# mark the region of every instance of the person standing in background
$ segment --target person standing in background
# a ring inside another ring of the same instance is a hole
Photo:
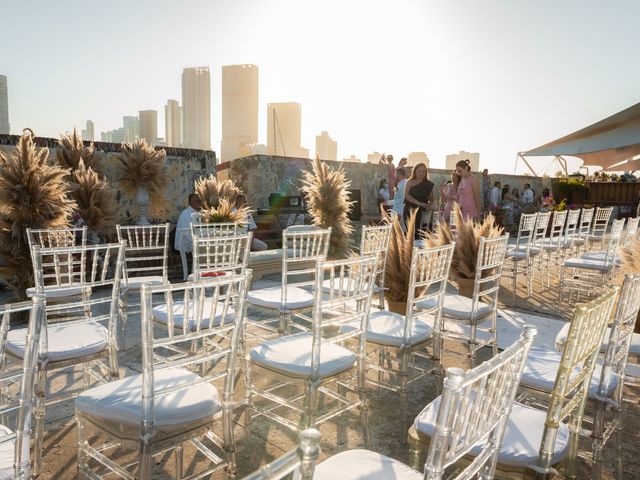
[[[534,196],[535,196],[534,192],[531,188],[529,183],[524,184],[523,201],[524,205],[530,204],[534,203]]]
[[[465,219],[478,220],[481,211],[480,206],[480,186],[477,178],[472,174],[469,160],[465,159],[456,163],[456,173],[461,176],[461,180],[458,189],[459,204],[462,214]]]
[[[404,219],[406,223],[413,209],[418,209],[415,228],[415,238],[419,237],[419,231],[422,227],[422,218],[424,211],[428,209],[433,202],[433,189],[434,185],[427,177],[428,171],[425,163],[419,163],[414,167],[411,178],[407,182],[405,188],[405,196]]]
[[[458,189],[461,179],[460,175],[455,172],[453,172],[451,176],[451,181],[448,185],[445,195],[445,206],[443,212],[443,217],[445,224],[449,224],[452,210],[454,202],[458,202]]]
[[[496,208],[499,204],[500,205],[502,193],[501,190],[501,183],[502,182],[496,181],[490,195],[490,207]]]
[[[401,219],[402,215],[403,217],[404,207],[405,187],[407,182],[406,175],[406,170],[401,167],[396,170],[396,175],[397,183],[395,193],[393,199],[393,209]]]
[[[489,214],[490,198],[492,188],[490,182],[490,178],[488,173],[488,169],[484,169],[482,173],[482,182],[483,202],[483,206],[485,214]]]

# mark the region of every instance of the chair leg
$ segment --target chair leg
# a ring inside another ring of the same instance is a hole
[[[400,386],[401,408],[401,417],[402,415],[401,427],[404,432],[408,427],[408,409],[407,386],[407,382],[409,373],[408,369],[409,355],[405,348],[400,354]],[[407,437],[403,434],[401,438],[403,444],[406,444]]]
[[[605,407],[602,402],[597,402],[596,410],[593,423],[592,438],[592,480],[600,480],[601,476],[603,443]]]
[[[363,436],[366,448],[372,448],[372,441],[368,418],[368,401],[366,391],[366,357],[359,359],[357,375],[358,392],[360,403],[360,416],[363,432]]]
[[[33,414],[35,421],[34,447],[34,466],[33,468],[34,476],[40,476],[43,466],[43,458],[42,454],[43,450],[44,428],[45,407],[46,395],[46,385],[47,373],[45,368],[42,365],[38,367],[37,378],[35,385],[35,401]]]
[[[309,381],[306,388],[305,397],[306,402],[305,407],[305,428],[315,428],[315,421],[317,405],[318,401],[317,390],[318,384],[317,382]]]
[[[227,465],[226,466],[226,472],[229,477],[233,477],[237,474],[237,469],[235,453],[235,440],[233,428],[233,398],[229,401],[225,401],[223,407],[223,446],[225,453]]]
[[[77,478],[88,478],[88,456],[86,452],[88,445],[85,435],[84,425],[80,418],[76,417],[77,435],[78,440],[77,447],[78,451],[77,454]]]
[[[183,471],[184,449],[182,444],[180,444],[175,447],[174,451],[175,459],[175,476],[176,480],[182,480],[184,474]]]
[[[620,410],[614,409],[613,413],[614,417],[615,427],[615,478],[618,480],[622,480],[624,475],[623,462],[623,434],[622,413]]]

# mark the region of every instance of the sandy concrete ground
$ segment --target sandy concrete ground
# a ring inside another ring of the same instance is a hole
[[[518,298],[514,303],[507,281],[501,295],[504,318],[498,324],[505,339],[518,337],[517,322],[533,321],[541,327],[540,343],[547,345],[570,311],[566,304],[561,311],[565,318],[556,315],[557,288],[542,289],[537,284],[533,298],[525,298],[525,288],[518,289]],[[244,417],[240,406],[237,410],[235,428],[240,478],[295,446],[297,435],[263,417],[255,419],[248,435],[244,427]],[[76,478],[76,431],[71,401],[48,408],[44,452],[45,469],[40,478],[61,480]],[[409,462],[409,447],[404,442],[407,429],[402,423],[398,394],[370,387],[368,395],[370,407],[369,416],[374,450],[405,462]],[[322,460],[343,450],[365,446],[357,410],[338,417],[322,425]],[[627,387],[624,420],[623,454],[626,479],[640,478],[640,457],[636,454],[640,441],[640,413],[638,388]],[[141,372],[140,325],[139,316],[131,315],[126,330],[127,346],[120,354],[121,374],[128,375]],[[411,386],[407,419],[412,420],[437,394],[437,379],[430,375]],[[165,455],[157,466],[154,478],[172,478],[173,457]],[[613,478],[613,445],[605,449],[604,479]],[[185,448],[185,467],[188,472],[200,465],[202,460],[193,458],[193,449]],[[579,478],[590,478],[590,465],[581,459]],[[242,398],[243,384],[239,381],[237,398]],[[260,287],[275,281],[268,278],[260,281]],[[219,473],[211,478],[225,478],[225,474]],[[545,317],[545,313],[554,314],[552,319]],[[7,301],[4,294],[0,301]],[[455,358],[454,363],[462,361]]]

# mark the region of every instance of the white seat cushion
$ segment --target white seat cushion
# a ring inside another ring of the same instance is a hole
[[[556,335],[556,350],[562,350],[566,341],[570,326],[570,322],[567,322]],[[633,355],[640,355],[640,334],[633,332],[628,354]],[[600,351],[603,353],[606,352],[608,345],[611,332],[611,328],[607,327]]]
[[[355,449],[342,452],[327,459],[316,467],[313,478],[315,480],[423,480],[422,474],[399,461],[368,450]]]
[[[0,443],[0,480],[12,480],[15,478],[14,473],[15,449],[15,439],[9,440]],[[3,425],[0,425],[0,438],[6,435],[10,435],[14,432]],[[26,453],[28,458],[29,451],[27,449]]]
[[[520,383],[521,385],[548,392],[551,392],[554,386],[562,355],[560,352],[538,347],[533,347],[530,351],[529,355],[525,364]],[[589,397],[594,398],[597,396],[603,366],[602,362],[597,362],[591,381],[588,392]],[[613,374],[605,396],[609,397],[614,392],[618,385],[619,381],[618,375]]]
[[[133,428],[140,428],[142,417],[142,375],[136,375],[88,389],[79,395],[75,401],[75,409],[86,414]],[[209,383],[202,383],[185,389],[159,394],[154,399],[154,425],[161,430],[170,430],[185,424],[212,417],[222,409],[216,388]],[[199,379],[197,375],[184,368],[171,368],[154,372],[154,386],[157,391],[185,384],[191,385]]]
[[[44,291],[45,297],[54,299],[55,298],[64,298],[74,296],[78,296],[82,294],[82,289],[88,287],[75,286],[71,286],[67,287],[50,285],[52,286],[45,286]],[[26,293],[28,297],[32,297],[36,292],[35,287],[27,288]],[[88,289],[89,294],[90,293],[91,289]]]
[[[212,298],[205,298],[203,305],[203,310],[200,328],[208,328],[211,315],[215,312],[214,322],[213,326],[219,326],[224,318],[224,323],[229,323],[234,321],[235,317],[235,310],[229,305],[225,313],[223,314],[224,301],[219,301],[216,306]],[[173,320],[175,325],[184,328],[185,316],[185,305],[183,301],[178,301],[173,303]],[[169,310],[166,304],[155,306],[152,310],[154,319],[168,325],[169,315]],[[194,315],[194,301],[192,300],[188,304],[189,315],[188,321],[191,329],[195,329],[196,325],[196,321]]]
[[[48,353],[50,361],[58,361],[84,357],[98,353],[106,349],[108,332],[104,326],[94,322],[78,323],[65,325],[64,323],[51,325],[47,329]],[[7,336],[6,348],[9,353],[19,358],[24,358],[26,334],[27,328],[11,329]]]
[[[576,258],[571,258],[564,261],[564,266],[568,268],[574,268],[590,270],[607,271],[611,269],[612,265],[613,264],[605,265],[603,260],[592,259]]]
[[[286,305],[281,306],[281,286],[276,286],[249,291],[247,295],[247,302],[253,305],[266,308],[275,309],[283,308],[287,310],[301,309],[313,306],[314,302],[314,298],[313,294],[301,288],[293,286],[287,286]]]
[[[164,281],[162,276],[140,276],[138,277],[128,277],[125,285],[127,289],[132,290],[139,290],[144,283],[151,285],[163,285]]]
[[[281,337],[277,339],[265,342],[252,349],[250,353],[251,361],[261,366],[292,377],[301,378],[307,378],[311,376],[311,355],[313,335],[305,332],[297,334]],[[320,377],[331,376],[347,370],[356,363],[356,355],[351,351],[338,345],[323,341],[320,350],[320,360],[319,371]]]
[[[467,320],[471,319],[472,302],[471,298],[456,294],[445,294],[442,312],[445,316],[461,320]],[[481,319],[491,314],[492,310],[491,306],[483,302],[478,302],[477,309],[476,319]],[[429,299],[418,303],[418,307],[424,309],[431,309],[436,307],[436,299]]]
[[[523,259],[527,257],[527,252],[524,250],[518,250],[514,249],[506,252],[506,257],[508,258]]]
[[[393,312],[385,311],[377,311],[370,314],[368,329],[366,333],[366,338],[368,342],[388,346],[398,347],[402,345],[405,325],[405,316]],[[426,341],[432,336],[432,330],[431,326],[423,321],[414,320],[412,324],[411,333],[409,339],[409,345],[413,346]],[[350,325],[344,325],[341,329],[343,332],[355,329]]]
[[[580,258],[589,260],[593,260],[601,262],[604,262],[607,256],[607,253],[602,251],[592,252],[581,255]],[[622,265],[622,258],[618,255],[614,255],[613,258],[609,258],[609,261],[613,260],[617,265]]]
[[[536,463],[541,442],[547,413],[544,411],[515,402],[510,415],[499,455],[498,462],[503,465],[522,467]],[[441,397],[438,397],[433,401],[414,419],[414,426],[418,432],[429,437],[433,436],[434,428]],[[562,460],[569,451],[569,430],[565,424],[561,424],[554,447],[554,452],[551,463],[556,464]],[[472,454],[478,454],[481,450],[481,445],[477,444],[471,451]]]

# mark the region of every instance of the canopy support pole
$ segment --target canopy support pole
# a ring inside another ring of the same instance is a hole
[[[518,153],[518,157],[522,159],[525,164],[529,169],[532,172],[533,176],[538,176],[536,172],[527,161],[525,157],[520,153]]]
[[[570,175],[568,173],[567,161],[562,156],[558,155],[557,154],[556,159],[559,163],[563,169],[566,176]]]

